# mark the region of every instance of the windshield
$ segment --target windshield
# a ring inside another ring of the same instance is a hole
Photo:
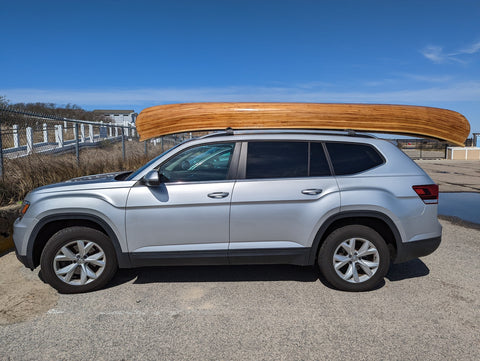
[[[128,176],[129,177],[125,179],[128,181],[129,180],[133,180],[136,176],[142,172],[153,164],[157,162],[159,158],[163,157],[166,154],[170,152],[179,146],[183,144],[183,142],[182,142],[167,150],[151,160],[144,165],[140,168]]]

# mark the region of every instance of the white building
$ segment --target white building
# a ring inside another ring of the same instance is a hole
[[[117,124],[122,125],[134,125],[135,121],[138,114],[133,111],[135,110],[93,110],[95,114],[103,116],[107,118],[106,121],[111,121]]]

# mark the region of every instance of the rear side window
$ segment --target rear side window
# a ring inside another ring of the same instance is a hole
[[[345,175],[358,173],[375,167],[384,163],[383,159],[377,151],[371,146],[362,144],[344,143],[327,143],[327,149],[333,165],[334,171],[336,175]]]
[[[271,178],[285,178],[314,176],[315,177],[331,175],[329,164],[326,158],[322,143],[308,142],[287,142],[283,141],[277,142],[249,142],[246,169],[246,179]]]
[[[249,142],[248,147],[248,152],[246,170],[246,179],[267,178],[277,178],[300,177],[304,177],[308,176],[308,142]]]

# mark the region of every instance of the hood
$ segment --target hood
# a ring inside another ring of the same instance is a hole
[[[116,172],[112,173],[106,173],[74,178],[64,182],[52,184],[40,187],[34,190],[33,192],[51,192],[64,191],[93,189],[110,188],[124,187],[126,183],[122,180],[131,172]],[[123,174],[126,176],[118,177]]]
[[[112,173],[107,173],[91,175],[87,176],[79,177],[68,180],[63,183],[78,182],[90,182],[88,183],[94,182],[92,183],[109,180],[114,180],[116,176],[126,173],[131,173],[129,172],[110,172]]]

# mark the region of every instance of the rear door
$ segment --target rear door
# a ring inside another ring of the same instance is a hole
[[[308,252],[318,229],[324,220],[339,210],[340,198],[337,182],[331,174],[331,169],[326,158],[323,144],[319,142],[289,141],[251,141],[242,145],[239,178],[234,187],[231,207],[229,257],[232,263],[243,263],[242,257],[249,257],[248,262],[252,263],[257,255],[260,263],[268,263],[268,257],[272,255],[272,262],[278,262],[278,256],[283,257],[286,263],[302,263],[289,260],[289,255],[295,257]]]

